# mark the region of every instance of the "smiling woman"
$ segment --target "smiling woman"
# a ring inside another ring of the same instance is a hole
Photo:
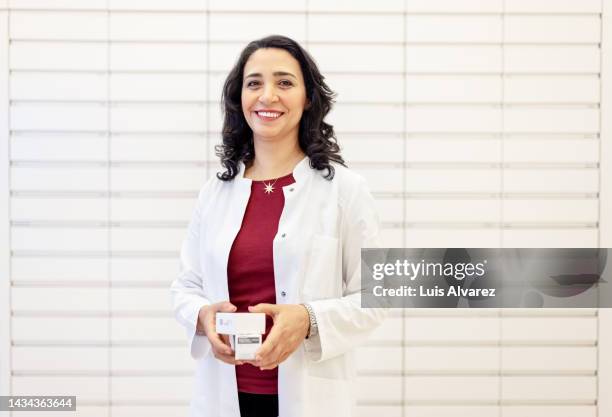
[[[191,417],[217,416],[302,417],[320,415],[351,416],[354,400],[350,377],[354,374],[350,351],[368,336],[385,316],[382,309],[361,309],[360,248],[380,247],[378,218],[372,197],[363,178],[347,169],[340,155],[333,128],[323,120],[331,109],[333,94],[309,54],[293,40],[280,36],[271,36],[248,44],[225,81],[223,92],[224,126],[217,152],[225,171],[209,179],[201,189],[181,252],[181,272],[171,286],[175,317],[186,328],[191,355],[198,360],[195,395],[191,403]],[[267,318],[263,343],[252,360],[236,360],[227,338],[216,333],[215,316],[217,312],[265,313]]]

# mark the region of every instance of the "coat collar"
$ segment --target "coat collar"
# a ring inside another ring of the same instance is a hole
[[[310,172],[310,161],[308,156],[305,156],[301,161],[296,164],[292,173],[296,183],[300,183],[302,181],[306,179]],[[235,178],[241,182],[250,185],[252,180],[244,177],[245,165],[243,161],[238,162],[238,169],[239,171]]]

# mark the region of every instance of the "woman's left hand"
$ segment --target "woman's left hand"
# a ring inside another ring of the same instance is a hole
[[[295,304],[271,304],[261,303],[254,306],[249,306],[249,312],[254,313],[264,313],[271,316],[274,323],[266,339],[255,355],[255,361],[245,361],[257,366],[262,370],[273,369],[286,359],[289,355],[295,351],[308,334],[310,324],[308,312],[303,305]]]

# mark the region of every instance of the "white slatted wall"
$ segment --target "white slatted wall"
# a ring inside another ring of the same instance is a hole
[[[601,176],[600,165],[611,171],[610,130],[599,104],[612,99],[608,78],[612,69],[602,58],[601,40],[610,59],[611,31],[602,31],[602,12],[609,23],[612,0],[330,0],[273,1],[261,2],[206,0],[0,0],[0,111],[0,129],[0,178],[10,185],[0,200],[6,201],[10,222],[0,225],[0,243],[11,248],[0,256],[2,283],[0,290],[0,394],[73,394],[79,397],[78,416],[185,416],[190,395],[193,363],[184,347],[184,334],[169,310],[169,283],[178,273],[178,252],[199,187],[218,168],[214,150],[222,122],[218,104],[223,80],[246,41],[272,33],[282,33],[303,42],[340,98],[329,119],[334,124],[348,164],[367,178],[379,204],[386,245],[402,247],[592,247],[611,241],[609,219],[611,182]],[[419,310],[395,312],[366,347],[359,349],[360,416],[591,417],[612,414],[611,404],[601,393],[611,392],[612,361],[601,350],[612,347],[610,311],[589,310],[506,310],[456,311]]]

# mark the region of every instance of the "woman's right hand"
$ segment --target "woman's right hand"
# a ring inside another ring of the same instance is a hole
[[[210,342],[214,356],[218,359],[226,363],[234,365],[240,365],[244,362],[234,360],[234,352],[230,344],[228,335],[219,335],[216,331],[216,312],[235,312],[237,307],[232,304],[228,301],[225,301],[201,307],[199,312],[198,321],[198,327],[204,328],[203,329]]]

